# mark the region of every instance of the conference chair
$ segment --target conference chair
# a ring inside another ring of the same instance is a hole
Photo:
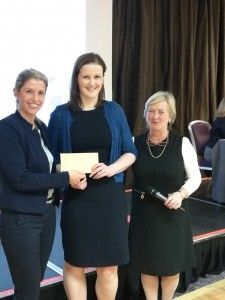
[[[202,172],[204,175],[208,170],[212,175],[212,162],[206,161],[204,158],[204,152],[205,146],[210,136],[210,132],[211,126],[209,122],[202,120],[194,120],[189,123],[188,128],[190,136],[191,142],[197,154],[198,158],[199,168]],[[209,190],[211,186],[211,180],[210,182],[207,189],[208,190]]]

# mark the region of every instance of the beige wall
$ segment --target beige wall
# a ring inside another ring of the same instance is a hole
[[[107,66],[107,70],[105,76],[105,83],[106,99],[111,100],[112,98],[112,0],[86,0],[86,52],[95,52],[101,55],[105,62]]]

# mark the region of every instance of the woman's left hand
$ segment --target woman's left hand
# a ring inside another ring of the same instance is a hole
[[[98,163],[94,165],[92,169],[92,173],[89,176],[93,178],[94,179],[99,179],[105,177],[112,177],[115,173],[115,171],[112,166],[108,166],[103,163]]]
[[[180,192],[175,192],[170,194],[169,193],[167,200],[165,201],[165,205],[170,209],[178,209],[182,204],[183,197],[182,196]]]

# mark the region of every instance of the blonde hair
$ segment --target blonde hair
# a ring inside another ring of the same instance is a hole
[[[225,96],[221,101],[214,115],[214,120],[218,117],[224,117],[225,115]]]
[[[171,116],[171,121],[168,125],[168,129],[171,129],[172,125],[174,122],[176,118],[176,101],[172,93],[171,93],[167,91],[159,91],[154,94],[146,101],[144,111],[144,117],[146,120],[147,113],[149,109],[149,106],[155,104],[159,103],[163,101],[166,101],[168,105],[169,109],[169,113]]]

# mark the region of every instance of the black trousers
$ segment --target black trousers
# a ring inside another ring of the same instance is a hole
[[[53,244],[55,234],[56,220],[55,208],[53,204],[46,204],[47,206],[45,214],[41,215],[27,214],[19,213],[8,210],[2,209],[1,214],[1,238],[2,244],[7,260],[12,278],[15,288],[13,300],[38,300],[40,292],[40,283],[43,278]]]

